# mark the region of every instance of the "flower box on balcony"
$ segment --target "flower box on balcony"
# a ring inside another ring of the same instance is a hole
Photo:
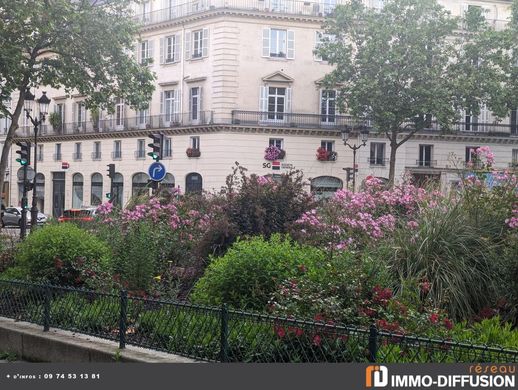
[[[284,158],[286,153],[284,150],[272,145],[272,146],[267,147],[265,150],[265,157],[264,155],[265,160],[272,161],[279,160]]]
[[[322,161],[336,161],[337,156],[337,152],[333,151],[329,151],[324,148],[320,147],[317,150],[317,155],[316,153],[317,160]]]
[[[187,156],[190,157],[200,157],[201,155],[201,153],[199,149],[188,148],[186,151]]]

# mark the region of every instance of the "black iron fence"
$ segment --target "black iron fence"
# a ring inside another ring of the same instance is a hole
[[[69,330],[115,341],[123,348],[128,344],[159,350],[208,361],[235,362],[451,362],[484,362],[503,363],[518,362],[518,351],[495,347],[480,346],[451,341],[394,334],[377,330],[373,324],[369,329],[244,312],[229,309],[224,305],[220,307],[210,307],[180,302],[139,298],[122,291],[115,293],[101,293],[87,290],[16,281],[0,280],[0,316],[40,324],[45,331],[54,328]]]

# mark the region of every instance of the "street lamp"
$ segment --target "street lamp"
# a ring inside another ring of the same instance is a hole
[[[354,128],[347,126],[341,131],[342,139],[345,146],[347,146],[353,150],[353,155],[352,182],[353,180],[352,188],[353,194],[355,191],[355,181],[357,168],[356,167],[356,151],[362,147],[366,145],[368,138],[369,132],[366,126],[362,125]],[[355,142],[350,144],[351,139]]]
[[[34,117],[30,114],[32,110],[32,105],[36,97],[27,89],[24,96],[25,102],[25,109],[26,117],[31,120],[34,127],[34,176],[32,190],[31,225],[31,233],[36,229],[38,212],[37,203],[36,178],[37,174],[37,139],[39,126],[45,121],[51,99],[47,97],[46,92],[42,92],[42,96],[37,100],[39,111],[38,115]]]

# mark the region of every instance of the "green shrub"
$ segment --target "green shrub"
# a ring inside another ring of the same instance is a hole
[[[98,287],[98,278],[104,278],[109,265],[110,254],[109,247],[90,233],[71,224],[65,223],[57,225],[50,225],[37,230],[29,235],[19,246],[16,255],[16,266],[20,271],[25,273],[29,279],[36,281],[45,281],[60,285],[91,286]]]
[[[477,345],[483,345],[507,348],[509,349],[518,350],[518,330],[509,323],[502,323],[500,317],[496,316],[489,319],[485,319],[479,322],[470,324],[463,322],[455,325],[451,332],[451,336],[453,340]]]
[[[276,234],[268,241],[261,237],[256,237],[246,241],[237,241],[222,258],[211,258],[211,262],[204,275],[196,284],[191,299],[195,302],[218,305],[225,302],[235,308],[254,310],[264,310],[271,295],[280,283],[299,272],[299,267],[303,267],[312,272],[324,263],[325,256],[323,252],[317,248],[305,247],[295,243],[288,239]]]

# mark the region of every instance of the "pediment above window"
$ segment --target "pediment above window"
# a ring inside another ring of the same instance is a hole
[[[266,82],[289,83],[293,83],[294,79],[282,72],[278,71],[273,73],[262,78],[263,81]]]

